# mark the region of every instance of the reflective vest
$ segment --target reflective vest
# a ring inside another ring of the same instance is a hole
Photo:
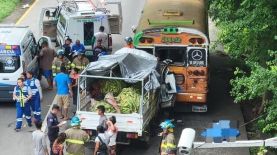
[[[65,131],[67,137],[66,142],[66,150],[67,154],[76,155],[84,155],[85,153],[85,145],[84,147],[85,142],[89,140],[89,135],[86,134],[86,132],[78,128],[70,128]]]
[[[173,133],[169,133],[162,139],[161,146],[161,155],[174,154],[175,154],[177,149],[176,147],[174,134]]]
[[[89,60],[85,57],[84,57],[80,60],[77,56],[73,61],[72,65],[71,63],[71,68],[75,68],[79,69],[79,73],[85,69],[85,67],[89,64]]]
[[[37,79],[33,78],[32,79],[28,79],[26,80],[26,84],[30,87],[32,91],[32,95],[38,95],[39,92],[37,87],[35,83],[35,80]]]
[[[15,92],[15,96],[16,95],[18,99],[17,102],[19,102],[21,107],[25,107],[24,99],[25,101],[26,97],[27,99],[29,94],[28,93],[28,89],[29,87],[24,85],[21,89],[19,86],[16,86]]]
[[[65,69],[70,69],[70,66],[71,62],[65,57],[62,58],[64,59],[61,59],[57,57],[53,60],[52,66],[52,70],[53,76],[54,76],[58,75],[56,74],[61,72],[60,71],[61,66],[63,66],[67,68]]]

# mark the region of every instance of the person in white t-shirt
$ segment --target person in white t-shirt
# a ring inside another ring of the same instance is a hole
[[[98,126],[97,127],[97,132],[98,134],[95,140],[95,145],[94,154],[92,155],[108,155],[108,140],[110,140],[106,137],[104,127],[100,125]]]
[[[93,38],[92,39],[92,49],[94,49],[96,47],[98,39],[99,40],[103,41],[101,43],[101,45],[106,49],[108,49],[108,35],[105,31],[104,33],[105,29],[105,28],[104,26],[100,26],[99,28],[99,32],[95,33]]]

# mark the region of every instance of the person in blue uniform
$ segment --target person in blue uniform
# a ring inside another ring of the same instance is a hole
[[[50,114],[47,117],[47,122],[48,132],[47,134],[49,139],[50,145],[50,155],[54,155],[53,150],[53,146],[54,142],[58,136],[59,132],[59,127],[63,125],[58,121],[57,115],[60,111],[60,107],[58,105],[54,104],[52,107]]]
[[[32,97],[32,93],[31,88],[24,84],[24,79],[22,78],[18,78],[17,82],[17,86],[15,86],[13,94],[13,100],[17,101],[16,102],[16,126],[15,130],[18,132],[19,132],[22,126],[22,120],[23,114],[24,114],[29,127],[33,126],[32,125],[31,119],[30,102],[29,102]]]
[[[81,42],[80,44],[80,40],[76,40],[75,44],[72,46],[71,51],[74,52],[78,52],[85,53],[85,47]]]
[[[37,121],[41,121],[41,105],[42,95],[42,91],[41,87],[40,82],[39,80],[33,77],[33,73],[30,71],[29,70],[26,74],[27,77],[26,84],[31,88],[32,92],[32,99],[30,101],[31,108],[33,112],[34,117],[36,120]]]

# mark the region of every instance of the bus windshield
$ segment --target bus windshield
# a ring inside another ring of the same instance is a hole
[[[186,47],[156,47],[155,52],[155,54],[158,58],[159,56],[160,61],[162,61],[166,59],[169,59],[173,61],[175,63],[173,64],[180,65],[184,65],[186,64],[185,59],[186,61]]]

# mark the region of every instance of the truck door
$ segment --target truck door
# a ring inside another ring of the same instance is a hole
[[[110,28],[111,34],[121,34],[122,30],[122,9],[121,2],[117,1],[107,1],[106,6],[109,11],[110,9],[110,15],[108,16],[108,20]]]
[[[43,8],[41,12],[39,24],[40,26],[40,32],[41,36],[48,36],[50,37],[52,41],[56,41],[57,31],[57,26],[59,11],[60,11],[59,7],[51,7],[47,8]]]
[[[92,45],[92,39],[94,35],[94,23],[92,22],[83,22],[83,26],[84,32],[83,31],[84,35],[83,33],[84,39],[84,44],[85,46],[89,46]]]

